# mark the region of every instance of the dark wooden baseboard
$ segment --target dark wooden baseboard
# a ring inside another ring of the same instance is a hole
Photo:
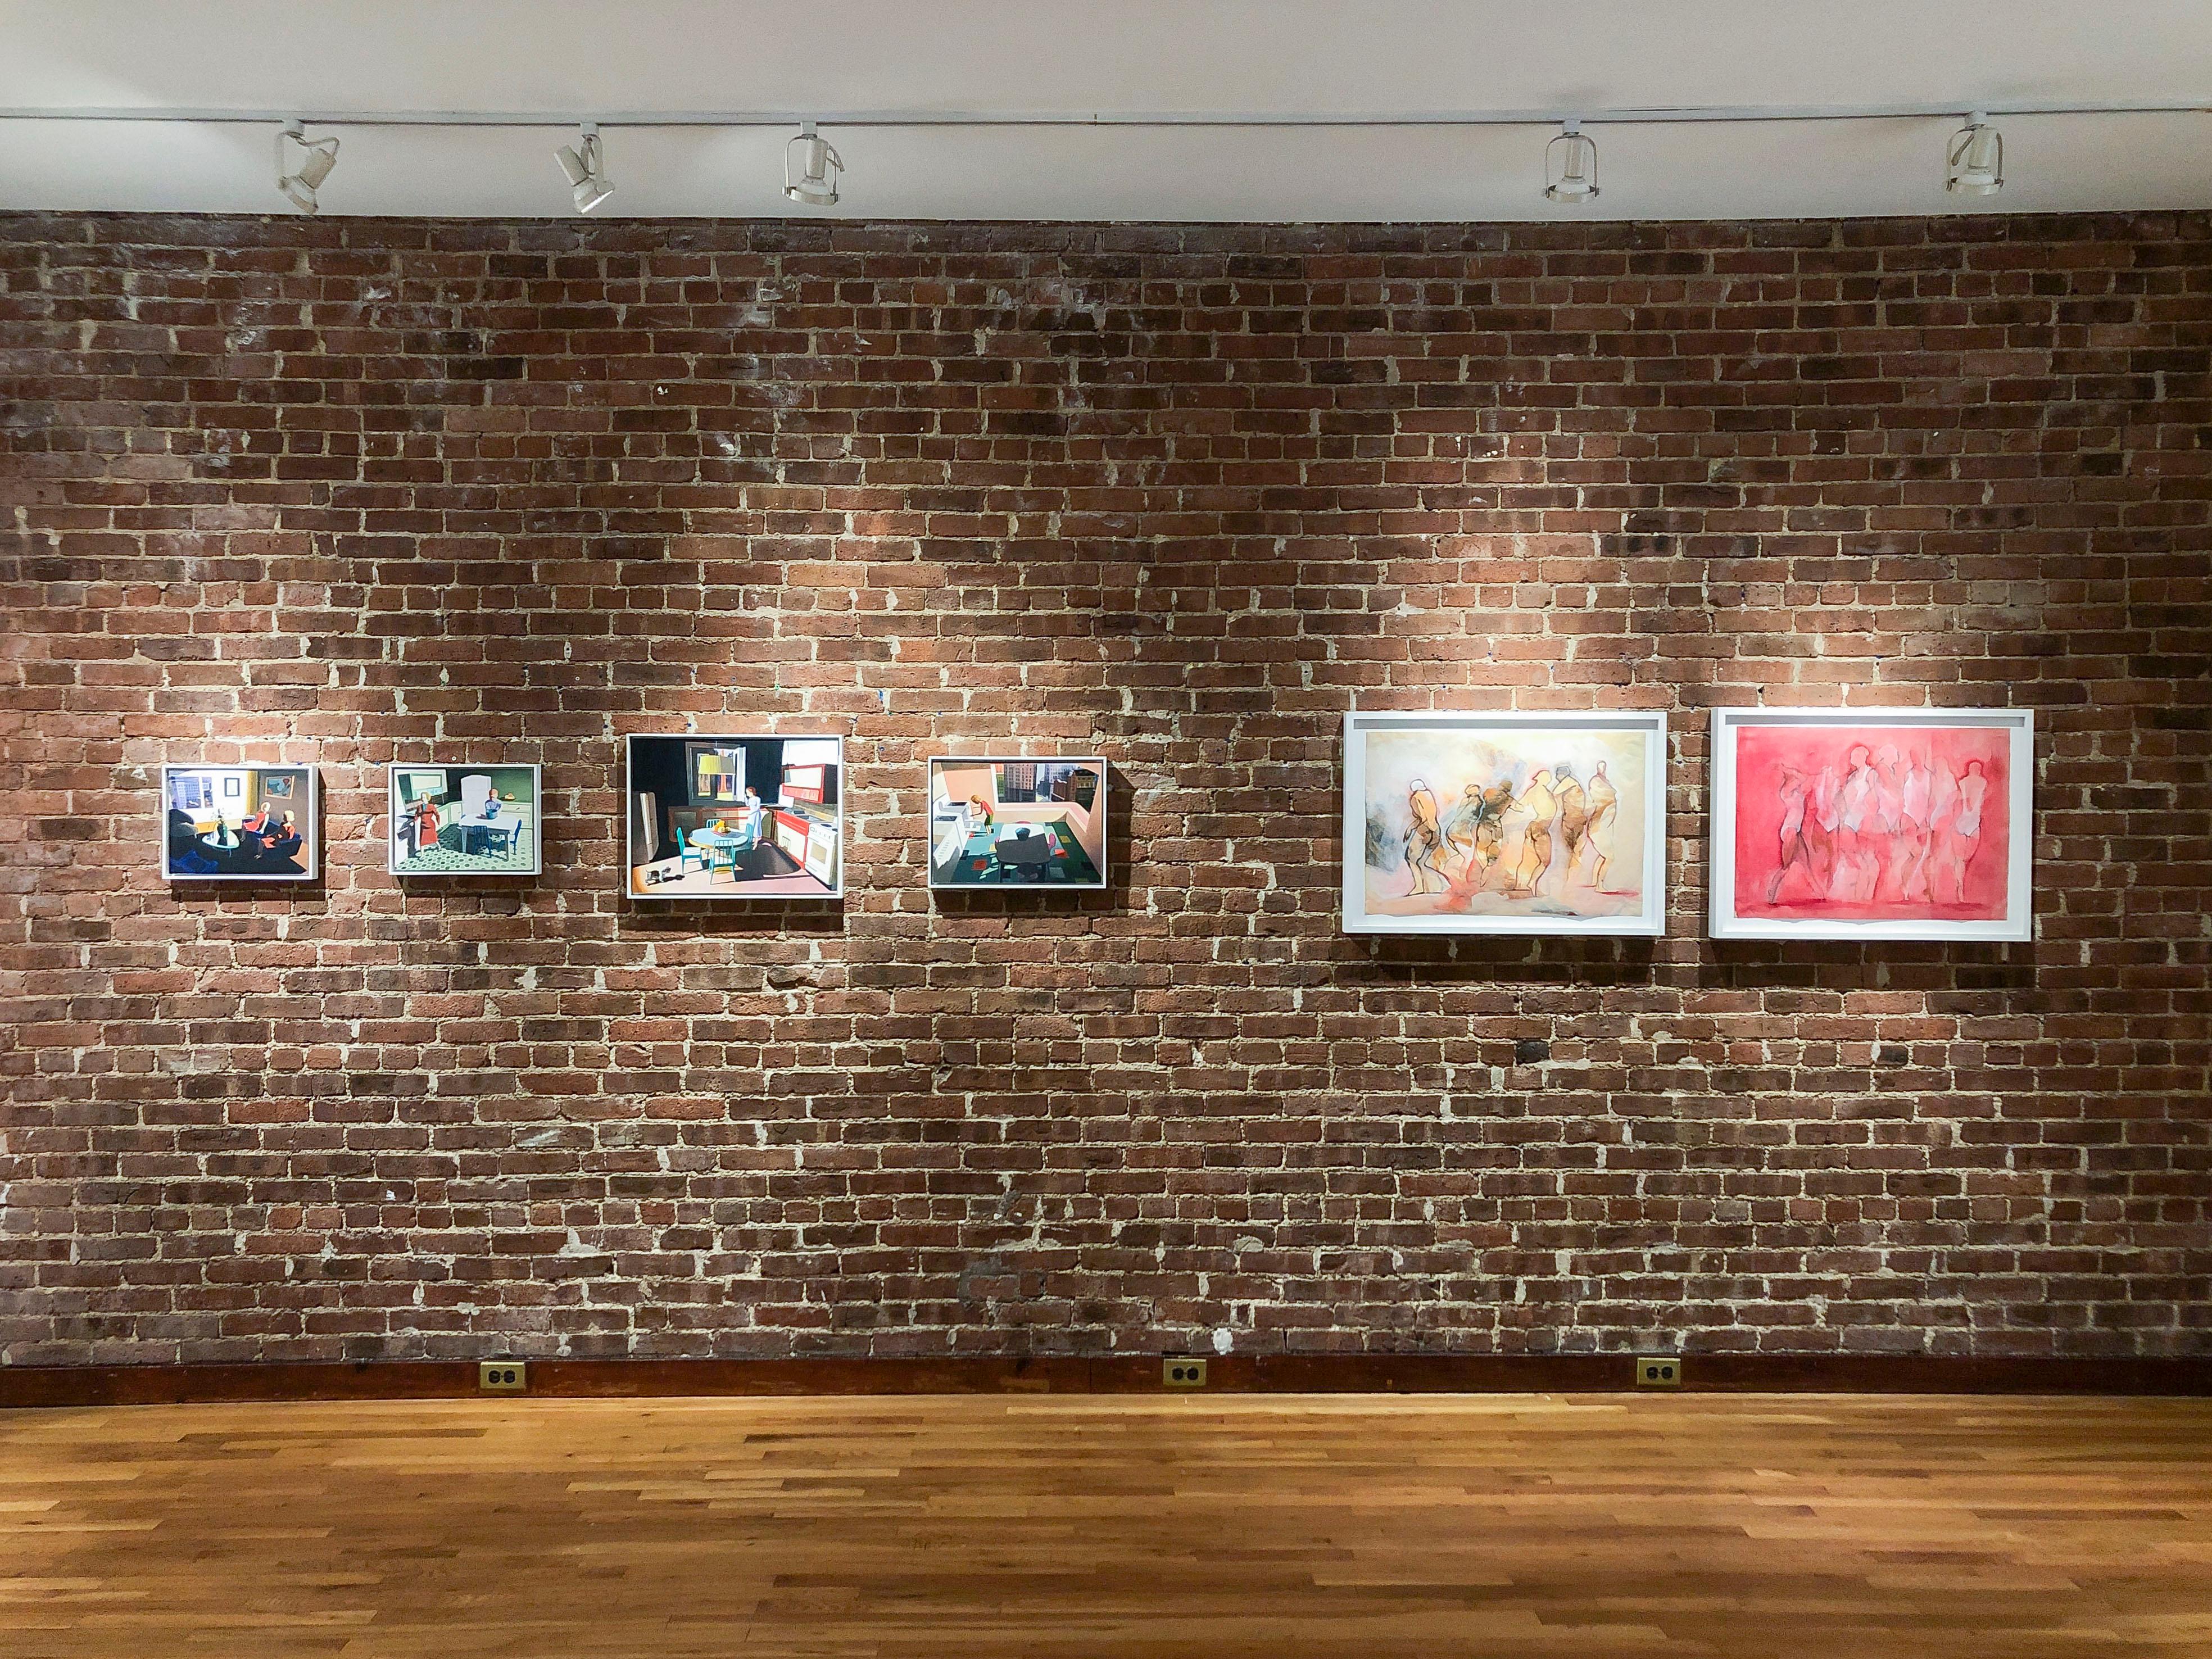
[[[1164,1392],[1158,1356],[985,1359],[531,1359],[529,1393],[545,1397],[969,1394],[1130,1394]],[[2212,1356],[2176,1358],[1921,1358],[1901,1356],[1689,1355],[1684,1356],[1682,1391],[2212,1395]],[[174,1364],[0,1367],[0,1408],[215,1401],[471,1397],[478,1394],[475,1361],[368,1362],[345,1364]],[[1489,1356],[1279,1355],[1207,1357],[1210,1393],[1607,1392],[1633,1387],[1631,1355]]]

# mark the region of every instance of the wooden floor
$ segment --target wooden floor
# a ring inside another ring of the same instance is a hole
[[[1689,1395],[522,1401],[143,1407],[0,1413],[0,1656],[2202,1656],[2212,1653],[2212,1401]]]

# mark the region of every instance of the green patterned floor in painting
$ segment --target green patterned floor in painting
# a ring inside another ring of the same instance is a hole
[[[531,849],[526,841],[511,854],[505,856],[462,854],[441,847],[432,847],[401,861],[397,872],[401,875],[528,874],[531,866]]]

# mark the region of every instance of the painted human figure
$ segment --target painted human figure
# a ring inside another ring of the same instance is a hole
[[[1559,837],[1564,849],[1559,883],[1562,890],[1571,884],[1577,864],[1584,858],[1589,817],[1588,797],[1568,763],[1563,763],[1554,769],[1555,794],[1559,805],[1557,822]]]
[[[1597,761],[1588,789],[1589,813],[1585,836],[1592,855],[1589,881],[1592,888],[1603,890],[1606,872],[1611,862],[1612,836],[1619,817],[1619,795],[1607,772],[1605,761]]]
[[[1954,828],[1961,801],[1959,781],[1947,765],[1935,764],[1932,760],[1924,763],[1928,781],[1929,803],[1927,815],[1926,849],[1917,894],[1907,895],[1936,902],[1942,887],[1959,884],[1952,873],[1956,854]]]
[[[1484,811],[1483,792],[1480,782],[1469,782],[1464,788],[1461,798],[1443,821],[1443,829],[1445,854],[1460,862],[1462,879],[1478,885],[1487,866],[1479,859],[1480,827]]]
[[[411,838],[410,855],[418,855],[437,844],[440,812],[436,803],[426,796],[416,804],[410,814]]]
[[[1808,832],[1813,781],[1801,769],[1784,762],[1778,792],[1783,808],[1778,830],[1778,865],[1768,878],[1765,898],[1769,904],[1778,903],[1786,878],[1795,869],[1811,873],[1817,868],[1813,843]]]
[[[1534,894],[1553,857],[1553,830],[1559,813],[1559,801],[1552,787],[1552,775],[1548,769],[1540,769],[1531,777],[1514,806],[1529,819],[1522,837],[1521,854],[1513,872],[1512,890],[1517,897]]]
[[[1966,775],[1958,779],[1959,805],[1951,822],[1949,837],[1951,857],[1948,860],[1953,902],[1965,902],[1964,884],[1966,871],[1980,845],[1989,782],[1981,759],[1968,760]]]
[[[1931,774],[1923,757],[1912,756],[1904,761],[1900,783],[1899,827],[1893,846],[1893,883],[1900,898],[1909,900],[1928,897],[1928,865],[1930,842],[1933,790]]]
[[[1879,899],[1885,880],[1894,890],[1898,873],[1899,848],[1903,829],[1903,781],[1900,755],[1895,746],[1885,744],[1876,750],[1870,763],[1875,781],[1871,855],[1874,861],[1874,886],[1868,893],[1869,899]]]
[[[1870,750],[1863,744],[1850,747],[1836,803],[1834,867],[1830,896],[1848,902],[1871,902],[1880,872],[1880,829],[1877,813],[1878,780],[1872,765]]]
[[[1425,780],[1415,778],[1409,789],[1408,803],[1411,823],[1406,839],[1406,859],[1413,883],[1410,894],[1423,895],[1447,890],[1449,883],[1435,862],[1444,844],[1435,795]]]
[[[1448,826],[1448,839],[1462,860],[1461,879],[1468,888],[1478,890],[1486,886],[1504,851],[1504,818],[1514,805],[1511,781],[1501,779],[1485,789],[1478,784],[1468,785]]]

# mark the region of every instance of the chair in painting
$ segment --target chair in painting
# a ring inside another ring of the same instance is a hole
[[[711,859],[708,850],[691,846],[686,829],[679,825],[675,828],[675,833],[679,874],[695,870],[705,874],[711,867]]]
[[[1030,874],[1042,870],[1050,859],[1050,843],[1045,836],[1028,824],[1017,826],[1012,836],[1001,838],[995,848],[1000,878],[1004,880],[1009,869]]]
[[[173,807],[168,813],[167,855],[169,870],[174,875],[211,875],[218,872],[220,866],[201,849],[196,823],[188,813]]]

